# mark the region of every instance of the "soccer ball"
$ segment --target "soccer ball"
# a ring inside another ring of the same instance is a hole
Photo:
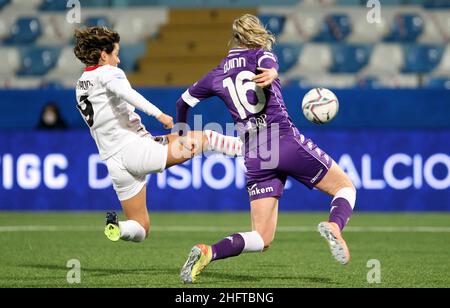
[[[310,121],[317,124],[324,124],[329,122],[335,117],[337,113],[339,108],[339,104],[338,100],[336,96],[333,92],[328,89],[324,88],[314,88],[307,93],[303,98],[302,103],[302,110],[305,117]]]

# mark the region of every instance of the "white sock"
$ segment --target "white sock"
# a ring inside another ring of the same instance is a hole
[[[146,232],[144,228],[136,221],[132,220],[128,220],[126,221],[121,221],[119,222],[119,226],[121,234],[121,239],[125,241],[129,241],[138,242],[144,241],[146,237]]]
[[[337,192],[332,201],[332,203],[335,199],[340,198],[346,199],[349,203],[352,209],[354,209],[356,200],[356,191],[352,188],[348,187],[344,187]]]
[[[243,144],[240,138],[232,136],[226,136],[210,130],[205,130],[204,132],[207,137],[209,145],[208,148],[209,151],[213,151],[221,153],[231,157],[242,156],[242,150]]]
[[[248,232],[238,233],[243,237],[245,244],[244,248],[242,252],[259,252],[263,251],[264,247],[264,241],[260,235],[257,231],[251,231],[253,232]]]

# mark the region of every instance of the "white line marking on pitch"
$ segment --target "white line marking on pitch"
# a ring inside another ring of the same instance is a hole
[[[345,232],[354,232],[359,233],[363,232],[382,233],[400,233],[405,232],[428,233],[450,233],[450,227],[417,226],[405,226],[401,227],[387,226],[370,226],[366,227],[358,226],[350,226],[345,229]],[[70,232],[74,231],[83,232],[92,232],[101,231],[103,227],[89,226],[73,226],[35,225],[25,225],[17,226],[0,226],[0,233],[11,232]],[[237,230],[245,230],[249,229],[248,227],[236,226],[225,227],[205,226],[152,226],[150,230],[157,232],[234,232]],[[277,232],[316,232],[316,228],[312,227],[292,226],[281,226],[277,228]]]

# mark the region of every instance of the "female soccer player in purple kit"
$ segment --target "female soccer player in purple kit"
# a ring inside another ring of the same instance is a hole
[[[350,253],[341,233],[352,213],[356,198],[356,190],[350,179],[334,161],[296,128],[288,114],[284,103],[277,71],[278,67],[277,58],[271,51],[275,39],[264,27],[256,16],[245,14],[233,22],[233,37],[231,42],[233,47],[217,67],[183,93],[177,104],[177,122],[186,123],[188,110],[203,100],[211,96],[218,96],[224,101],[235,122],[239,135],[245,144],[243,155],[245,159],[247,184],[251,205],[252,232],[235,233],[212,245],[198,244],[193,247],[181,271],[181,280],[185,283],[193,283],[202,270],[212,261],[239,255],[245,252],[261,252],[268,249],[274,238],[278,214],[278,200],[282,195],[287,176],[291,176],[311,189],[316,188],[332,196],[331,209],[328,221],[319,223],[318,231],[327,240],[334,258],[343,265],[350,261]],[[210,144],[221,143],[223,138],[212,131],[208,136]]]

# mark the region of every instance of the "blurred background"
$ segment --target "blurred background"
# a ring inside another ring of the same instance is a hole
[[[285,101],[296,125],[332,156],[350,176],[359,190],[357,209],[363,211],[450,211],[450,0],[390,0],[374,1],[352,0],[197,0],[190,1],[172,0],[0,0],[0,161],[0,210],[105,210],[120,207],[108,177],[105,165],[99,160],[96,147],[83,120],[77,111],[74,86],[84,67],[73,55],[73,30],[78,27],[103,25],[114,28],[121,34],[121,66],[134,87],[164,111],[174,116],[176,100],[186,88],[218,64],[227,53],[232,20],[245,13],[256,14],[277,38],[274,50],[278,57]],[[230,211],[248,210],[243,162],[218,156],[200,158],[150,177],[148,198],[150,209],[177,211],[206,210]],[[302,97],[311,87],[328,87],[338,95],[340,106],[338,117],[329,124],[319,127],[305,120],[300,107]],[[328,210],[329,199],[315,191],[311,193],[299,184],[289,182],[280,210]],[[191,114],[202,114],[203,126],[210,122],[231,123],[231,118],[220,100],[213,98],[200,104]],[[155,120],[143,116],[144,123],[154,135],[165,133]],[[78,2],[82,5],[78,16],[76,6]]]

